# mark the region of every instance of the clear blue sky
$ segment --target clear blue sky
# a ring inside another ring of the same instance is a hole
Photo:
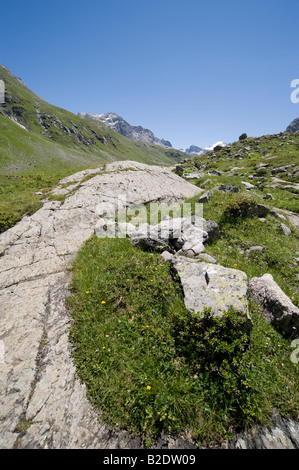
[[[76,113],[80,111],[96,113],[115,112],[123,117],[132,125],[141,125],[152,130],[157,137],[170,140],[175,148],[182,148],[192,145],[207,146],[219,140],[229,142],[236,140],[243,131],[252,136],[281,132],[299,113],[299,105],[291,102],[291,81],[299,77],[299,0],[148,0],[58,0],[45,1],[24,0],[0,3],[0,62],[25,81],[28,87],[47,101]]]

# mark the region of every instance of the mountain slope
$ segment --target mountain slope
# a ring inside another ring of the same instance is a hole
[[[85,167],[95,166],[110,161],[128,159],[151,164],[170,164],[178,158],[183,157],[183,153],[152,144],[141,142],[136,142],[121,135],[99,121],[91,119],[83,119],[68,111],[48,103],[29,90],[23,82],[12,74],[6,67],[0,65],[0,79],[5,83],[5,102],[0,105],[0,174],[14,173],[19,172],[26,174],[31,173],[33,168],[37,171],[55,172],[69,170],[75,170]]]
[[[176,168],[178,172],[192,180],[194,174],[194,182],[200,187],[208,189],[221,185],[233,185],[244,189],[244,183],[249,183],[253,186],[248,190],[248,194],[256,193],[261,198],[269,198],[279,208],[299,213],[299,164],[298,160],[299,142],[299,132],[293,133],[284,132],[279,134],[262,136],[257,138],[253,137],[230,144],[217,151],[211,151],[199,156],[194,156]],[[273,199],[267,196],[268,192],[272,195]]]
[[[297,118],[293,120],[288,127],[287,126],[286,132],[293,132],[291,133],[298,131],[299,131],[299,118]]]
[[[154,136],[153,132],[140,126],[133,126],[131,125],[121,117],[115,113],[107,113],[99,115],[95,114],[78,112],[78,116],[84,118],[88,118],[103,122],[105,124],[113,129],[119,133],[136,141],[146,142],[168,148],[172,146],[170,142],[163,139],[162,140]]]

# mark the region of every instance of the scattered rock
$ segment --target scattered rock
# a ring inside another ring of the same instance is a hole
[[[201,195],[198,201],[200,203],[205,203],[209,201],[211,197],[211,195],[210,191],[205,192],[203,195]]]
[[[201,186],[204,186],[211,182],[211,181],[212,180],[209,179],[205,180],[202,184],[201,182]]]
[[[274,200],[274,198],[272,194],[271,193],[267,193],[263,198],[263,199],[267,200],[271,199],[269,200]]]
[[[268,273],[259,278],[256,277],[252,278],[249,284],[249,297],[260,304],[264,311],[265,317],[270,323],[289,336],[294,336],[298,334],[299,328],[299,310],[291,301],[274,280],[272,275]]]
[[[282,231],[285,236],[290,236],[292,232],[291,231],[285,224],[282,223],[281,222],[280,227]]]
[[[208,263],[216,264],[217,262],[217,260],[213,257],[205,253],[201,253],[196,257]]]
[[[183,176],[185,179],[197,179],[201,178],[206,175],[205,174],[200,172],[193,172],[189,173],[184,173]]]
[[[285,172],[287,169],[292,167],[296,165],[294,164],[289,164],[291,165],[287,165],[275,168],[272,169],[271,173],[274,174],[282,172]]]
[[[170,253],[167,251],[163,251],[161,255],[164,260],[166,261],[170,261],[172,260],[174,255]]]
[[[299,449],[299,427],[296,421],[277,415],[273,417],[269,426],[254,425],[251,430],[243,431],[235,435],[232,439],[221,446],[222,449]]]
[[[239,188],[235,186],[231,185],[221,184],[223,185],[218,186],[213,188],[212,191],[222,191],[231,193],[235,193],[239,192]]]
[[[213,243],[220,237],[220,232],[218,224],[215,221],[211,220],[206,220],[208,221],[204,221],[203,227],[205,232],[207,232],[208,236],[206,241],[204,242]]]
[[[282,220],[287,220],[285,216],[279,213],[274,210],[270,210],[269,213],[271,215]]]
[[[256,168],[265,168],[269,166],[269,165],[270,164],[266,163],[267,164],[263,163],[259,162],[261,163],[257,163]]]
[[[200,313],[206,308],[211,307],[213,314],[221,316],[222,312],[228,310],[231,306],[237,310],[242,314],[248,315],[247,300],[246,296],[247,290],[247,277],[245,273],[239,270],[222,267],[222,266],[184,258],[181,257],[173,259],[174,268],[179,275],[184,293],[184,300],[187,309],[194,313]]]
[[[220,170],[216,170],[215,169],[211,170],[207,173],[210,175],[221,176],[223,173],[224,175],[224,172]]]
[[[246,189],[250,190],[255,188],[256,187],[252,184],[248,182],[242,181],[241,183],[243,184]]]
[[[246,256],[248,256],[254,251],[263,251],[264,247],[262,246],[254,246],[250,247],[247,251],[246,249]]]

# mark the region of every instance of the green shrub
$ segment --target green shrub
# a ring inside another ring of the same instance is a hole
[[[222,217],[223,221],[229,220],[229,221],[250,216],[254,214],[254,210],[256,206],[256,202],[250,198],[242,197],[237,199],[230,201],[225,208]]]
[[[176,315],[174,321],[174,333],[177,353],[188,363],[192,373],[197,375],[211,390],[217,385],[217,395],[219,400],[225,404],[229,403],[235,417],[247,421],[253,413],[253,409],[257,406],[256,397],[250,392],[251,383],[247,376],[250,369],[251,356],[248,350],[250,341],[249,342],[248,319],[235,310],[230,309],[221,316],[215,316],[211,313],[211,309],[205,309],[202,315],[196,315],[189,312],[182,316]]]

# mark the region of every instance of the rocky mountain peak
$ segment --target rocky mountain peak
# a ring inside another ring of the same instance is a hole
[[[287,126],[286,132],[295,132],[299,131],[299,118],[297,118],[293,120],[288,127]]]
[[[102,122],[109,127],[110,127],[121,134],[136,141],[141,141],[162,146],[163,147],[172,147],[170,142],[156,137],[153,132],[140,126],[132,126],[120,116],[113,112],[110,112],[98,115],[98,114],[87,113],[79,112],[78,115],[79,117],[84,118],[94,119]]]

